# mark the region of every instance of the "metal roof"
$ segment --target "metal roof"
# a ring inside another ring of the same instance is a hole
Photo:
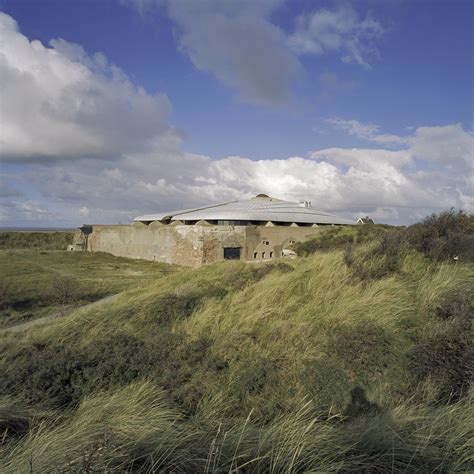
[[[134,219],[135,221],[146,222],[169,220],[173,221],[226,220],[255,221],[269,221],[287,223],[326,224],[355,224],[352,220],[330,214],[314,207],[308,201],[296,202],[283,201],[264,195],[257,195],[256,197],[248,200],[234,201],[192,209],[139,216]]]

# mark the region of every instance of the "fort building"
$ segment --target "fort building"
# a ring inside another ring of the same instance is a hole
[[[352,225],[352,221],[317,209],[308,201],[290,202],[272,198],[262,193],[251,199],[234,201],[192,209],[138,216],[131,225],[84,225],[76,231],[71,249],[76,250],[105,252],[118,256],[151,260],[167,263],[195,267],[218,260],[228,259],[250,261],[267,261],[294,254],[290,247],[296,242],[315,237],[320,231],[321,226],[334,225]]]

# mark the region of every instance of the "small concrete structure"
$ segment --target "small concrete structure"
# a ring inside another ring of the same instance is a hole
[[[226,259],[252,261],[264,261],[292,255],[291,247],[295,242],[312,238],[320,232],[320,227],[326,225],[351,225],[351,221],[316,209],[307,200],[299,203],[283,201],[261,194],[252,199],[244,201],[237,201],[188,210],[140,216],[134,219],[134,223],[130,225],[83,225],[75,234],[73,242],[73,250],[96,251],[106,252],[118,256],[151,260],[167,263],[195,267],[218,260]]]

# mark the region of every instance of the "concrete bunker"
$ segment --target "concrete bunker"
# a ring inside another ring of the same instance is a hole
[[[318,234],[322,225],[351,225],[355,223],[348,219],[330,214],[314,207],[309,201],[291,202],[273,198],[265,194],[259,194],[251,199],[223,203],[191,209],[138,216],[131,225],[84,225],[76,231],[73,243],[73,250],[109,252],[114,255],[158,261],[166,263],[195,267],[218,260],[232,260],[259,261],[295,255],[288,249],[293,243],[311,238]]]

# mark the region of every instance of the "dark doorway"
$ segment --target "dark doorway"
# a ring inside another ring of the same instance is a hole
[[[239,260],[240,260],[241,248],[224,248],[224,259]]]

